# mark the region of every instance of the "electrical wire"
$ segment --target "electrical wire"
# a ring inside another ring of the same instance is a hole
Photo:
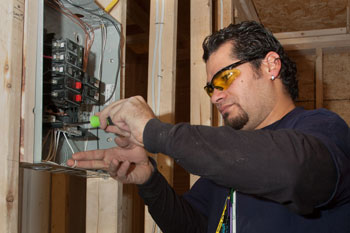
[[[156,24],[155,31],[156,37],[153,50],[152,68],[151,73],[151,90],[152,104],[152,108],[154,112],[156,110],[155,99],[155,79],[154,74],[155,76],[155,70],[156,58],[158,47],[157,49],[159,39],[159,35],[157,23],[158,21],[158,0],[156,0],[156,18],[155,20]]]
[[[61,2],[65,2],[72,6],[77,8],[87,13],[95,16],[99,18],[103,24],[104,29],[100,29],[105,31],[105,39],[102,39],[103,43],[103,51],[105,50],[107,34],[106,26],[104,25],[103,21],[107,21],[111,23],[116,30],[116,31],[120,39],[121,37],[120,24],[117,20],[113,20],[109,18],[109,14],[108,16],[105,11],[104,12],[101,8],[93,9],[88,9],[83,6],[85,6],[89,4],[79,5],[75,4],[70,0],[60,0]],[[109,97],[106,97],[105,103],[109,102],[113,97],[115,94],[118,82],[118,78],[120,71],[121,66],[120,64],[121,52],[120,43],[117,47],[118,64],[117,66],[116,75],[113,88],[111,93]],[[103,57],[101,53],[100,67],[99,72],[100,79],[100,83],[102,83],[102,67]],[[99,140],[97,143],[97,149],[99,149]],[[87,148],[87,142],[84,147]],[[97,131],[97,138],[98,136],[98,129]]]
[[[48,1],[50,0],[45,0],[45,1],[48,5],[49,6],[54,9],[61,13],[67,17],[73,22],[83,29],[83,30],[85,34],[85,49],[83,61],[83,71],[86,72],[90,50],[94,40],[94,30],[92,26],[86,23],[77,16],[74,14],[67,8],[64,5],[60,0],[54,0]]]
[[[159,2],[160,1],[156,0],[156,17],[155,21],[156,27],[156,37],[153,52],[152,66],[151,77],[151,84],[152,92],[151,90],[152,102],[152,106],[154,113],[155,111],[156,116],[160,116],[160,103],[161,85],[162,73],[161,69],[162,61],[162,34],[164,22],[164,0],[162,0],[162,4],[160,20],[159,19]],[[156,61],[157,53],[158,51],[158,55],[157,86],[157,101],[155,95],[156,90],[155,85],[156,80],[155,75],[155,67]]]
[[[61,8],[68,12],[67,14],[72,17],[72,18],[77,20],[83,29],[85,26],[87,34],[85,34],[86,39],[85,42],[85,49],[83,61],[83,70],[85,73],[88,65],[88,61],[89,55],[94,39],[94,30],[92,26],[80,19],[80,17],[79,17],[74,14],[67,8],[64,5],[60,0],[54,0]]]
[[[102,19],[105,20],[109,22],[113,25],[116,30],[119,37],[120,39],[121,37],[121,31],[119,27],[121,26],[120,22],[116,21],[118,20],[113,20],[106,16],[109,16],[104,10],[100,9],[99,14],[95,13],[99,11],[95,10],[92,10],[84,8],[83,6],[72,3],[71,0],[64,0],[66,2],[72,6],[76,7],[90,14],[99,17],[102,21]],[[119,74],[121,65],[120,64],[121,53],[120,44],[117,46],[118,64],[117,68],[115,81],[113,89],[109,97],[107,99],[106,97],[105,103],[109,102],[113,97],[115,93],[117,87],[118,79]]]
[[[80,27],[81,27],[85,34],[85,41],[84,66],[83,70],[85,73],[88,62],[88,58],[90,50],[94,40],[95,35],[94,31],[96,30],[92,26],[82,20],[76,15],[71,12],[68,8],[64,6],[62,0],[45,0],[45,3],[50,7],[64,15]],[[120,28],[120,23],[113,20],[107,17],[105,12],[99,8],[97,9],[91,9],[87,10],[82,7],[84,5],[78,6],[74,4],[67,0],[68,4],[69,4],[74,6],[86,12],[99,18],[101,22],[100,23],[102,43],[101,46],[101,55],[99,60],[98,71],[98,78],[101,84],[102,77],[103,65],[103,61],[107,40],[107,28],[104,22],[110,22],[116,30],[119,37],[121,36]],[[62,133],[72,153],[74,153],[74,149],[69,141],[65,132],[58,130],[57,131],[50,129],[43,140],[43,148],[48,142],[48,153],[46,157],[45,162],[54,162],[56,159],[57,151],[59,147],[60,135]],[[120,63],[121,51],[120,46],[117,46],[118,63],[114,85],[112,92],[109,98],[108,97],[106,103],[114,96],[116,89],[118,81],[118,77],[120,69]],[[68,158],[68,152],[66,147],[65,150],[65,161],[61,165],[65,163]],[[87,141],[84,148],[86,150],[89,141]],[[99,9],[102,15],[97,14]],[[99,142],[97,145],[97,149],[99,149]],[[45,58],[52,58],[47,56]],[[47,74],[50,70],[46,72]]]
[[[65,139],[68,145],[71,150],[72,154],[74,154],[75,153],[67,137],[65,132],[62,132]]]
[[[57,132],[55,148],[55,153],[53,157],[54,162],[55,161],[57,153],[58,148],[59,146],[59,142],[61,133],[62,132],[58,130]]]
[[[157,106],[156,113],[159,117],[160,113],[160,103],[161,87],[161,83],[163,76],[161,75],[162,73],[161,69],[162,65],[162,39],[164,20],[164,0],[162,0],[161,20],[159,23],[159,40],[158,59],[158,76],[157,74],[158,80],[158,85],[157,102]]]
[[[164,10],[165,4],[164,0],[162,0],[161,5],[162,3],[160,21],[159,18],[159,2],[160,1],[156,0],[156,17],[155,21],[156,27],[156,38],[153,53],[153,55],[151,77],[152,85],[151,83],[152,91],[152,106],[156,116],[160,116],[160,101],[161,89],[162,71],[161,66],[162,68],[162,39],[164,20]],[[158,51],[158,56],[157,85],[157,104],[155,107],[155,91],[156,93],[155,86],[155,79],[154,75],[155,71],[155,67],[157,51]],[[152,233],[156,233],[154,232],[160,233],[160,229],[154,220],[152,229]],[[155,156],[157,157],[157,153]]]

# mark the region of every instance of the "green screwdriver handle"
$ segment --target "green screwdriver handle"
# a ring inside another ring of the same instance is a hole
[[[91,116],[90,121],[90,125],[94,128],[96,128],[100,126],[100,121],[99,116],[93,115],[95,116]],[[110,125],[114,125],[114,124],[111,118],[108,115],[107,120],[107,124]]]

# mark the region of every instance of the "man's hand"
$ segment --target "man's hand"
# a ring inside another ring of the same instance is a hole
[[[74,153],[71,159],[66,162],[68,166],[75,166],[80,168],[95,169],[100,169],[107,170],[111,176],[113,178],[123,183],[127,183],[142,184],[148,180],[152,173],[154,169],[150,162],[145,150],[141,146],[131,145],[127,144],[124,148],[120,147],[116,147],[108,149],[100,150],[95,150],[83,152]],[[122,140],[119,143],[123,142],[128,143]]]
[[[105,130],[128,138],[130,142],[143,147],[143,133],[145,126],[150,119],[155,118],[155,116],[152,110],[141,96],[136,96],[130,98],[117,101],[111,104],[98,114],[101,122],[100,127]],[[110,117],[114,125],[107,125],[107,117]]]

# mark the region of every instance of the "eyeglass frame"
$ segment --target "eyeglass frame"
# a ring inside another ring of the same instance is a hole
[[[255,58],[244,59],[231,64],[221,69],[213,75],[213,77],[210,82],[207,83],[205,87],[204,85],[204,89],[207,90],[206,88],[211,87],[214,91],[214,89],[218,89],[213,85],[213,81],[217,75],[218,76],[221,73],[227,70],[231,70],[239,66],[240,65],[245,64],[245,63],[253,61],[253,60],[262,59],[261,57],[253,57]],[[206,91],[208,95],[210,94]]]

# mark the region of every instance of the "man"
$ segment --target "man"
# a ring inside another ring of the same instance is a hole
[[[184,123],[173,125],[160,122],[142,98],[135,97],[115,102],[99,113],[101,120],[101,128],[122,136],[115,139],[119,147],[111,149],[77,153],[67,164],[73,165],[75,160],[78,167],[108,169],[112,177],[125,183],[136,183],[149,211],[163,232],[182,232],[295,233],[350,233],[350,130],[344,121],[334,113],[323,109],[308,111],[295,107],[293,101],[298,95],[295,63],[290,61],[279,42],[261,25],[255,22],[244,22],[223,29],[206,38],[203,44],[204,52],[203,58],[206,63],[207,79],[206,91],[224,118],[225,126],[221,127],[195,126]],[[156,163],[147,157],[143,147],[149,152],[167,154],[188,171],[201,176],[188,193],[181,197],[177,195],[156,169]],[[115,125],[107,124],[108,116]]]

